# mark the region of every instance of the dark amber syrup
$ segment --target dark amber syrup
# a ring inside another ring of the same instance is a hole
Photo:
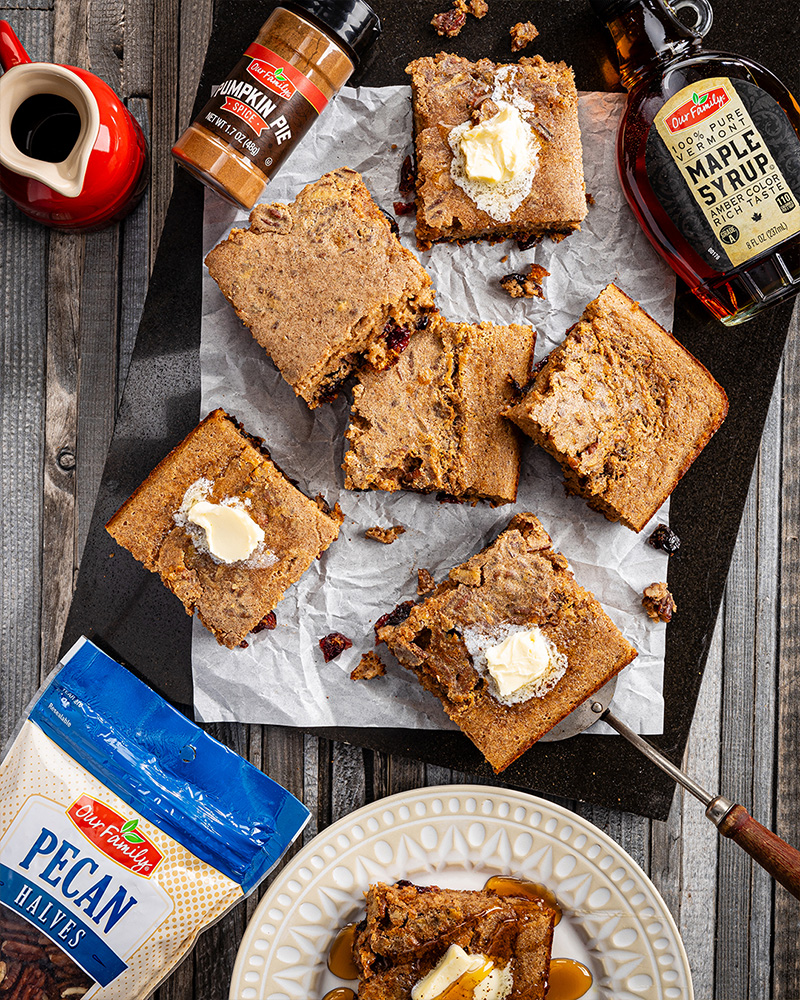
[[[338,933],[329,951],[327,965],[331,973],[341,979],[349,980],[358,979],[358,973],[353,960],[352,951],[356,928],[356,924],[349,924]]]
[[[592,985],[593,979],[591,972],[581,963],[575,960],[559,958],[551,960],[548,989],[546,994],[547,1000],[578,1000],[583,997]]]
[[[338,987],[325,994],[322,1000],[356,1000],[356,994],[352,989],[345,987]]]
[[[493,876],[487,880],[484,888],[502,896],[521,896],[542,902],[556,913],[555,925],[561,921],[562,911],[555,895],[549,888],[542,884],[533,882],[512,876]]]

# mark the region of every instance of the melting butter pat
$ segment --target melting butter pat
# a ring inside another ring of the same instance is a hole
[[[212,555],[226,563],[232,563],[246,559],[251,556],[259,544],[264,541],[265,535],[264,531],[243,508],[222,504],[215,504],[201,499],[191,505],[186,515],[188,521],[205,531],[208,548]]]
[[[411,989],[411,1000],[438,1000],[451,986],[469,977],[474,977],[476,986],[493,969],[493,963],[483,955],[469,955],[459,946],[454,944],[450,946],[437,965]]]
[[[491,184],[505,183],[530,170],[533,165],[531,154],[530,129],[522,118],[518,107],[506,103],[499,112],[487,120],[463,132],[460,137],[460,144],[464,159],[464,171],[469,180]]]
[[[495,683],[500,697],[506,697],[545,675],[550,668],[551,654],[550,646],[541,630],[536,626],[530,629],[514,632],[501,642],[486,649],[485,654],[489,672]]]

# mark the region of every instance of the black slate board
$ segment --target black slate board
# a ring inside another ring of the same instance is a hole
[[[176,599],[104,532],[105,522],[169,450],[183,438],[199,419],[199,359],[203,188],[179,170],[64,636],[63,650],[85,633],[131,667],[164,695],[191,715],[191,622]],[[665,732],[652,741],[677,764],[683,753],[791,313],[790,303],[732,330],[717,324],[680,285],[674,326],[676,335],[712,372],[729,393],[730,411],[726,422],[673,494],[670,519],[682,542],[681,552],[670,561],[669,582],[680,611],[668,629],[665,677]],[[403,5],[375,0],[384,25],[383,37],[354,83],[386,85],[407,83],[403,69],[410,59],[445,48],[468,57],[510,61],[508,26],[533,16],[541,34],[533,50],[550,59],[564,59],[574,66],[578,90],[604,90],[616,85],[610,42],[583,0],[538,0],[533,11],[529,2],[490,1],[490,14],[480,22],[471,18],[459,37],[444,44],[427,24],[433,14],[448,6],[448,0]],[[501,776],[509,785],[618,808],[659,819],[666,819],[675,785],[619,736],[536,745]],[[707,39],[708,47],[741,52],[779,73],[794,92],[800,91],[800,63],[776,66],[774,40],[796,15],[794,0],[776,0],[752,19],[745,0],[718,5],[718,20]],[[313,731],[319,735],[488,776],[492,773],[470,741],[458,732],[326,728]],[[223,79],[268,15],[272,5],[244,0],[220,0],[195,108],[204,105],[212,83]]]

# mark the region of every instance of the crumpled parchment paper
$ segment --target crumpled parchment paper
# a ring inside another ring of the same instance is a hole
[[[519,511],[534,511],[568,560],[579,582],[593,592],[640,655],[620,676],[612,710],[641,734],[662,732],[665,625],[651,622],[639,604],[644,586],[667,577],[667,556],[645,544],[655,522],[667,521],[668,503],[640,534],[610,522],[579,499],[566,497],[558,464],[526,438],[517,504],[500,507],[441,504],[432,495],[344,491],[342,468],[349,403],[345,397],[311,411],[298,399],[242,324],[204,269],[201,357],[203,414],[222,406],[266,442],[275,461],[310,497],[322,492],[331,505],[338,501],[346,517],[339,538],[277,605],[278,629],[251,636],[248,648],[228,651],[195,620],[192,658],[197,718],[297,726],[454,728],[435,697],[422,690],[415,678],[380,647],[388,675],[371,681],[352,682],[348,676],[364,651],[373,648],[375,620],[401,601],[416,598],[417,568],[428,568],[439,583],[450,568],[483,547]],[[580,232],[557,244],[545,240],[534,250],[521,252],[514,243],[438,246],[419,256],[432,277],[440,311],[453,321],[531,322],[537,330],[536,360],[549,353],[605,284],[614,281],[669,330],[672,326],[675,278],[655,254],[624,201],[616,176],[614,141],[625,95],[592,93],[581,95],[579,106],[587,190],[596,199]],[[376,200],[387,210],[405,198],[397,191],[400,167],[411,146],[410,90],[404,87],[345,89],[327,110],[268,189],[265,201],[292,201],[303,185],[344,164],[359,170]],[[498,285],[499,278],[534,261],[551,272],[545,283],[546,299],[511,299]],[[207,191],[204,221],[205,252],[247,217]],[[350,637],[353,647],[325,665],[317,640],[333,630]],[[364,537],[365,528],[400,524],[407,531],[389,546]],[[415,251],[413,215],[398,218],[403,242]],[[600,723],[592,731],[611,731]]]

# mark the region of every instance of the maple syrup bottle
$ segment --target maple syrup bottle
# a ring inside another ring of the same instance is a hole
[[[741,56],[702,49],[702,38],[711,25],[713,15],[708,0],[682,0],[670,6],[661,0],[590,0],[594,10],[606,24],[617,47],[621,81],[630,93],[618,134],[617,157],[621,185],[631,207],[656,250],[716,317],[729,326],[745,322],[761,311],[800,292],[800,107],[785,86],[763,66]],[[686,27],[674,12],[690,7],[696,16],[693,28]]]

